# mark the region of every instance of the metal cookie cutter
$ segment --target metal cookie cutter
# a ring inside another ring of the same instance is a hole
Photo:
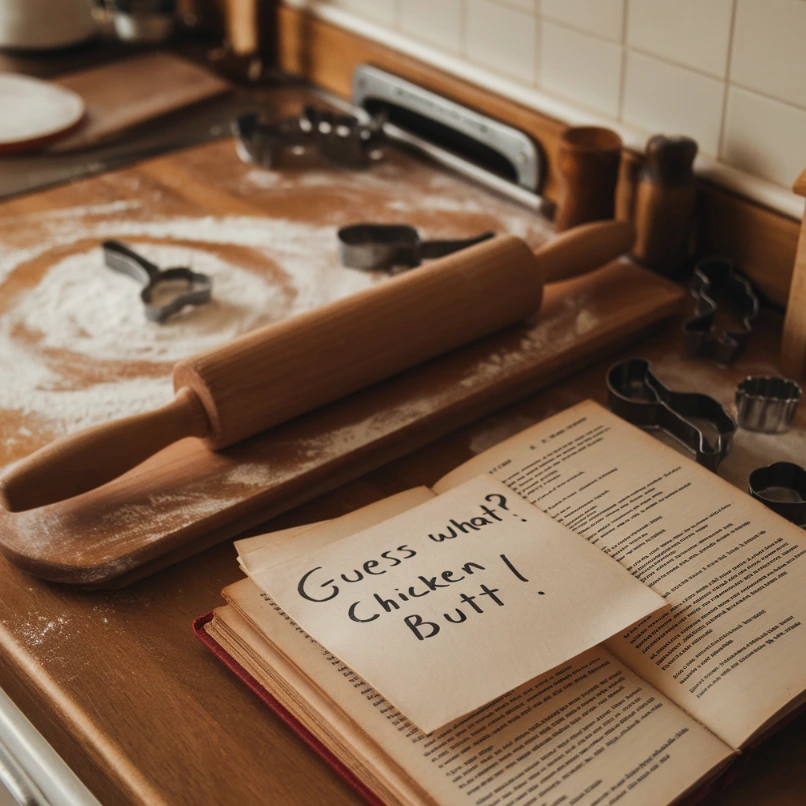
[[[754,376],[746,378],[737,385],[735,399],[739,426],[746,429],[766,433],[784,433],[789,429],[800,401],[802,393],[799,385],[793,381],[779,377]]]
[[[736,423],[717,400],[704,394],[671,391],[651,372],[650,363],[645,359],[631,358],[613,365],[607,372],[608,399],[611,410],[630,423],[646,429],[661,429],[696,454],[696,461],[712,471],[716,471],[722,459],[728,454],[736,428]],[[716,434],[710,439],[693,420],[710,425]]]
[[[390,269],[394,267],[417,267],[423,259],[438,258],[494,237],[495,233],[490,231],[471,238],[455,240],[438,240],[424,241],[417,230],[411,226],[362,223],[343,227],[338,230],[341,262],[344,266],[365,270]]]
[[[152,322],[162,323],[186,306],[198,306],[209,302],[212,294],[212,280],[208,275],[197,273],[186,267],[173,267],[163,270],[120,242],[109,239],[102,244],[106,266],[131,277],[144,285],[140,295],[145,307],[146,318]],[[162,294],[167,291],[162,285],[181,283],[181,290],[176,293],[165,303],[155,305],[152,301],[156,293]]]
[[[307,105],[299,116],[272,123],[264,122],[258,113],[247,114],[236,119],[231,126],[237,139],[238,154],[245,161],[255,163],[266,168],[277,168],[287,151],[297,154],[314,151],[322,161],[342,167],[363,168],[370,164],[372,156],[386,140],[383,130],[385,118],[380,117],[364,122],[351,115],[340,114]]]
[[[683,323],[684,351],[687,356],[707,358],[721,365],[728,365],[741,355],[745,348],[752,329],[752,320],[758,315],[758,300],[749,282],[735,273],[735,265],[730,259],[719,257],[710,257],[700,260],[696,265],[691,291],[696,301],[694,316]],[[714,327],[718,305],[714,297],[717,293],[731,307],[741,322],[741,327],[718,333]]]
[[[751,496],[759,500],[776,513],[799,526],[806,526],[806,470],[797,464],[786,462],[780,462],[755,469],[749,476],[748,489]],[[790,500],[784,500],[784,496],[773,496],[773,490],[778,490]]]

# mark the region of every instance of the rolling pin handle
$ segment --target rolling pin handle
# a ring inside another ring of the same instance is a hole
[[[0,480],[0,503],[10,512],[26,511],[69,498],[91,490],[123,474],[163,448],[184,437],[205,437],[209,431],[209,422],[201,401],[192,390],[183,387],[172,402],[156,410],[97,426],[59,440],[12,466]]]
[[[634,239],[634,227],[627,221],[599,221],[577,226],[564,232],[538,250],[535,254],[545,283],[561,282],[589,273],[630,250]]]

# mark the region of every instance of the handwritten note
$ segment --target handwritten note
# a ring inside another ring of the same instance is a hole
[[[621,631],[665,604],[662,598],[634,578],[616,562],[488,476],[481,476],[380,524],[290,560],[261,569],[252,579],[313,637],[355,670],[425,732],[432,732]]]

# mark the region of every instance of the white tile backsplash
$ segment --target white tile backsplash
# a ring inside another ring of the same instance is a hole
[[[325,0],[330,4],[354,13],[365,18],[388,25],[393,25],[395,22],[397,0]]]
[[[734,0],[631,0],[627,31],[628,45],[649,53],[707,73],[718,78],[725,78],[727,71],[732,17]]]
[[[732,62],[730,79],[735,84],[799,106],[806,107],[806,2],[802,0],[738,0],[734,36]]]
[[[534,81],[537,40],[537,23],[534,16],[511,7],[495,3],[490,0],[466,0],[466,28],[465,55],[472,61],[483,65],[494,71],[530,84]]]
[[[540,0],[493,0],[493,2],[506,6],[510,6],[533,14],[536,12],[536,4]],[[402,0],[404,6],[407,0]]]
[[[585,106],[614,118],[618,116],[622,70],[622,49],[614,44],[545,20],[541,24],[539,54],[539,73],[541,86],[546,90],[575,100]]]
[[[806,0],[283,0],[290,4],[312,8],[331,8],[336,22],[420,58],[432,59],[443,68],[561,118],[604,123],[613,119],[634,142],[650,133],[686,134],[698,140],[701,151],[714,157],[733,183],[732,168],[757,176],[746,187],[764,180],[788,189],[806,162],[806,20]],[[789,209],[789,195],[780,208]]]
[[[701,150],[714,155],[718,153],[725,87],[723,82],[658,59],[631,52],[628,54],[622,113],[624,121],[649,131],[670,134],[688,134],[697,140]]]
[[[542,0],[540,7],[541,14],[546,19],[561,23],[610,40],[621,42],[623,37],[624,0]]]
[[[806,165],[806,111],[733,86],[729,93],[721,157],[729,164],[747,172],[786,186],[791,186],[796,178]]]
[[[405,0],[399,4],[399,22],[401,31],[421,40],[457,53],[463,49],[463,7],[462,0]]]

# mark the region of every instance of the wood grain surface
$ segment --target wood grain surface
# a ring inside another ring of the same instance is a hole
[[[240,578],[231,544],[222,543],[119,591],[77,591],[36,579],[0,557],[0,684],[104,804],[219,806],[304,806],[358,804],[362,801],[202,647],[189,630],[192,619],[220,603],[220,589]],[[216,144],[82,183],[19,199],[0,207],[0,267],[12,252],[31,251],[23,266],[6,277],[0,296],[1,321],[57,260],[87,251],[98,243],[98,205],[139,202],[134,206],[104,213],[124,238],[146,245],[166,236],[125,234],[132,222],[203,215],[252,216],[294,210],[300,195],[248,181],[249,169],[233,163],[229,144]],[[278,529],[336,516],[414,485],[432,483],[458,463],[533,423],[588,397],[605,402],[604,371],[620,355],[613,355],[517,403],[311,501],[259,528]],[[781,321],[767,312],[760,318],[747,354],[729,371],[682,357],[678,321],[651,338],[634,337],[620,356],[639,355],[652,359],[657,374],[673,388],[705,391],[731,403],[735,383],[744,375],[776,373]],[[756,751],[727,790],[708,800],[708,806],[801,806],[806,785],[806,718],[798,718]],[[776,459],[806,455],[806,412],[802,407],[793,430],[777,437],[740,432],[720,474],[744,488],[749,469]],[[316,196],[306,195],[306,213],[331,226],[360,212],[385,220],[400,220],[385,191],[364,187],[360,203],[353,194],[324,186]],[[44,416],[24,418],[18,411],[4,411],[0,417],[0,464],[7,464],[59,434],[60,425]],[[519,227],[522,219],[488,198],[483,211],[468,204],[458,216],[421,208],[405,215],[435,237],[460,225],[468,231],[481,231],[499,218]],[[171,242],[188,249],[214,250],[236,264],[283,280],[269,256],[253,247],[184,240],[178,230]],[[57,349],[54,358],[88,381],[98,377],[99,368]],[[767,220],[740,233],[758,258],[767,254]],[[429,186],[418,166],[403,163],[421,200]],[[66,241],[54,236],[65,217],[81,225]],[[794,237],[782,228],[776,254],[794,250]],[[624,278],[615,274],[608,303],[617,306]],[[136,371],[164,377],[170,365],[139,366]],[[101,369],[113,377],[121,377],[122,369],[110,360]],[[736,200],[735,222],[747,222],[742,200]],[[311,496],[328,487],[320,475]],[[33,527],[26,537],[32,542],[44,534]],[[569,305],[564,325],[577,320]],[[715,242],[729,234],[725,228],[713,234]],[[776,214],[758,209],[776,225]]]
[[[232,545],[222,544],[118,592],[76,592],[32,578],[0,558],[0,682],[104,804],[153,804],[310,806],[357,803],[361,801],[191,635],[190,621],[220,603],[220,589],[240,578]],[[264,528],[277,529],[335,516],[412,486],[431,483],[459,463],[517,431],[585,398],[606,402],[604,375],[613,355],[570,378],[280,517]],[[746,356],[731,371],[682,357],[677,322],[660,334],[633,344],[619,355],[642,355],[652,360],[656,373],[673,388],[705,390],[730,403],[735,383],[747,373],[767,372],[776,350],[780,321],[765,313]],[[708,806],[800,806],[806,782],[806,718],[793,721],[752,755],[736,781],[715,798],[707,800]],[[719,473],[740,486],[746,481],[748,467],[767,462],[781,452],[804,444],[806,412],[800,411],[795,429],[786,435],[757,438],[740,431],[731,455]]]
[[[383,283],[250,332],[228,342],[178,362],[172,374],[177,395],[172,403],[126,418],[112,420],[65,437],[20,460],[0,478],[0,500],[9,513],[33,509],[89,492],[116,478],[181,438],[201,437],[210,449],[223,449],[415,367],[537,315],[542,301],[544,283],[569,279],[597,269],[628,251],[632,241],[632,228],[623,222],[599,221],[563,234],[534,253],[523,240],[503,234],[430,263],[426,271],[409,271]]]
[[[539,316],[215,454],[194,438],[177,442],[115,481],[79,497],[31,511],[0,515],[0,550],[30,572],[54,581],[90,586],[122,584],[215,543],[366,472],[563,376],[676,311],[683,295],[678,287],[629,263],[615,262],[604,270],[548,288]],[[535,248],[551,234],[547,223],[522,208],[396,151],[368,171],[304,170],[271,173],[239,163],[230,140],[148,161],[134,168],[10,202],[0,208],[0,241],[22,258],[7,275],[0,304],[12,323],[6,338],[30,360],[42,362],[59,377],[46,383],[73,393],[117,383],[169,379],[173,361],[94,359],[74,344],[55,344],[49,334],[65,315],[62,299],[42,321],[32,316],[17,323],[19,309],[65,261],[82,255],[90,265],[93,247],[108,236],[141,243],[178,244],[201,256],[212,251],[235,270],[247,270],[279,288],[284,296],[277,317],[301,312],[299,298],[310,284],[326,286],[314,296],[328,298],[327,283],[383,282],[384,275],[369,277],[338,266],[335,231],[338,226],[368,219],[414,224],[430,237],[460,237],[488,230],[518,234]],[[0,417],[0,466],[19,459],[58,436],[80,429],[62,417],[58,392],[46,410],[10,408]],[[290,271],[284,243],[295,250],[294,261],[311,260],[311,278],[304,267]],[[232,230],[242,232],[246,221],[247,243],[262,238],[261,249],[232,243]],[[98,298],[86,300],[86,306],[103,305],[104,288],[96,286]],[[205,309],[199,308],[190,322],[204,323]],[[202,242],[182,238],[189,228]],[[548,253],[546,272],[558,272]],[[187,344],[188,355],[198,353],[198,346]],[[137,338],[140,330],[130,330],[125,338]],[[137,306],[136,286],[132,284],[132,303]],[[75,340],[85,343],[79,324]],[[323,265],[322,252],[333,249]]]
[[[69,74],[57,80],[56,84],[78,94],[85,101],[86,113],[84,121],[75,132],[61,139],[51,150],[60,152],[80,149],[111,139],[133,127],[165,114],[220,94],[230,89],[229,83],[203,68],[170,53],[156,52],[132,57],[101,66],[95,66]]]

